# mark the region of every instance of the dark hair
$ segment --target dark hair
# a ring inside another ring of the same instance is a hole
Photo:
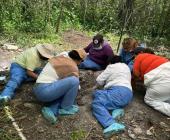
[[[136,55],[137,55],[141,53],[144,53],[155,54],[153,50],[149,48],[138,47],[134,49],[135,56]]]
[[[103,37],[104,36],[100,34],[96,34],[93,38],[93,43],[94,41],[94,40],[98,40],[98,44],[102,43],[104,41]]]
[[[153,50],[154,49],[149,48],[145,48],[144,53],[155,54]]]
[[[134,54],[137,55],[144,52],[145,48],[143,47],[138,47],[134,49]]]
[[[114,64],[117,63],[122,62],[122,60],[121,56],[116,55],[114,55],[110,57],[109,56],[108,63]]]
[[[73,50],[68,53],[69,57],[73,59],[74,60],[76,60],[81,61],[82,59],[79,55],[77,51]]]

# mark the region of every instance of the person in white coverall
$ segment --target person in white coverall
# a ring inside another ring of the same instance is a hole
[[[163,57],[152,54],[146,53],[142,53],[141,54],[142,50],[136,57],[134,61],[133,74],[137,79],[141,79],[143,81],[146,88],[146,93],[144,99],[145,103],[164,114],[168,116],[170,116],[170,64],[169,60]]]

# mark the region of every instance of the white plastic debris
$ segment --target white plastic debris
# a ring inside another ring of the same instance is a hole
[[[3,47],[4,49],[11,50],[17,50],[18,48],[18,46],[10,44],[4,44]]]
[[[0,81],[5,81],[6,77],[7,76],[0,76]]]

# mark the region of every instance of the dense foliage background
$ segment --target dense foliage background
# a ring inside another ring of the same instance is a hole
[[[12,37],[12,39],[16,40],[19,38],[21,41],[23,38],[17,34],[19,34],[36,35],[36,37],[45,37],[49,35],[52,39],[52,34],[56,34],[64,29],[73,28],[89,31],[98,31],[104,33],[113,33],[118,35],[118,36],[126,34],[126,35],[135,37],[141,40],[148,41],[155,41],[160,44],[170,44],[170,0],[0,0],[0,32],[2,37],[6,35]]]

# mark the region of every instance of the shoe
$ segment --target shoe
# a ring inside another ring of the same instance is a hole
[[[68,109],[59,109],[59,114],[62,115],[73,115],[79,111],[79,107],[77,105],[73,105]]]
[[[114,134],[119,133],[125,130],[125,126],[122,124],[118,123],[114,123],[111,125],[105,129],[104,129],[103,133],[105,138],[109,138],[110,137]]]
[[[72,106],[75,110],[77,113],[79,110],[79,106],[77,105],[72,105]]]
[[[10,101],[10,97],[8,96],[1,96],[0,94],[0,106],[4,106],[5,105]]]
[[[124,116],[124,109],[115,109],[117,110],[113,110],[112,113],[112,117],[113,119],[117,119]]]
[[[54,114],[51,110],[51,109],[47,107],[43,107],[42,109],[42,113],[45,119],[47,120],[52,124],[56,124],[57,120],[56,116]]]

